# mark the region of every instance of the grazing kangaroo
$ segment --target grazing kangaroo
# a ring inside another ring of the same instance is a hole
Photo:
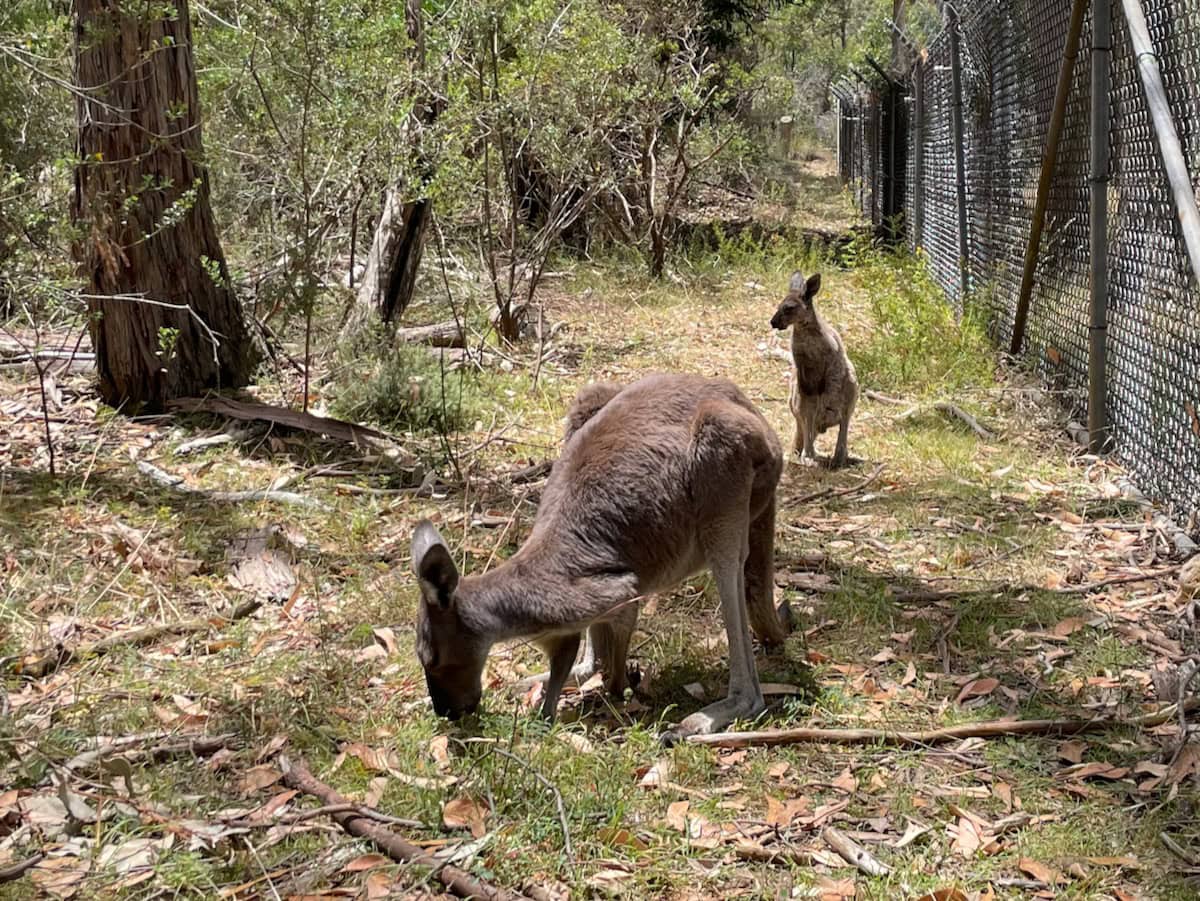
[[[550,721],[586,630],[588,647],[573,675],[582,679],[600,670],[610,693],[624,696],[628,647],[643,596],[670,588],[703,569],[710,569],[717,584],[728,639],[730,674],[728,697],[687,717],[665,740],[720,730],[735,719],[753,717],[764,709],[748,624],[765,644],[782,644],[790,629],[790,609],[773,605],[773,554],[776,487],[784,465],[780,441],[765,419],[732,382],[689,375],[652,375],[624,388],[602,382],[582,389],[568,413],[565,445],[546,484],[530,536],[511,558],[488,573],[460,578],[446,543],[427,519],[417,526],[412,543],[413,565],[421,588],[415,644],[436,713],[454,718],[474,710],[482,697],[481,675],[489,650],[496,642],[530,637],[548,654],[550,666],[542,713]]]
[[[833,468],[844,467],[849,461],[847,445],[849,423],[857,402],[859,388],[854,367],[846,354],[843,342],[838,333],[822,319],[813,306],[813,300],[820,288],[821,278],[819,272],[807,279],[798,271],[791,276],[787,294],[771,319],[771,326],[780,331],[792,326],[793,377],[789,399],[789,405],[797,425],[792,450],[803,458],[804,453],[812,460],[819,461],[814,444],[816,436],[837,424],[839,430],[834,456],[826,463]]]

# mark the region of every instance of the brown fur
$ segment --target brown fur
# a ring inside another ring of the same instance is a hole
[[[618,695],[625,689],[627,649],[643,596],[670,588],[699,571],[711,568],[718,585],[729,640],[731,677],[729,698],[685,719],[680,734],[718,730],[736,718],[753,716],[763,709],[748,624],[765,643],[782,643],[788,631],[773,602],[773,554],[775,493],[783,462],[779,440],[765,419],[731,381],[686,375],[653,375],[628,386],[592,385],[582,390],[568,414],[567,441],[547,483],[530,536],[512,558],[489,573],[459,579],[446,546],[428,521],[419,525],[413,539],[413,561],[422,589],[416,646],[437,712],[453,716],[475,708],[481,696],[480,676],[488,650],[498,641],[532,637],[551,658],[543,714],[553,720],[560,691],[572,669],[583,633],[588,632],[588,649],[575,675],[603,670],[607,687]]]
[[[858,399],[859,388],[854,367],[847,355],[840,335],[819,316],[812,302],[820,287],[821,276],[817,274],[806,280],[800,271],[791,276],[788,293],[771,319],[772,327],[779,330],[792,326],[793,377],[788,404],[797,423],[792,452],[818,462],[814,441],[817,436],[833,426],[840,427],[835,452],[828,464],[833,467],[845,466],[849,461],[847,442],[849,423]]]

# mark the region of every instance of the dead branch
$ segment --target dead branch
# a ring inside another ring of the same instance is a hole
[[[878,877],[887,875],[891,872],[891,868],[880,861],[864,848],[834,827],[830,826],[823,829],[822,836],[823,840],[842,858],[868,876]]]
[[[1156,713],[1130,719],[1111,717],[1080,719],[1005,720],[974,723],[930,730],[896,731],[873,729],[841,729],[803,728],[741,732],[731,732],[688,736],[687,742],[726,748],[735,748],[805,743],[852,744],[930,745],[971,738],[989,738],[1020,735],[1063,736],[1101,731],[1115,727],[1149,728],[1163,724],[1178,713],[1178,705],[1172,704]],[[1185,707],[1188,711],[1200,708],[1200,698],[1189,700]]]
[[[238,737],[230,733],[212,736],[178,737],[147,748],[137,748],[138,744],[144,743],[144,737],[134,736],[132,741],[126,738],[117,738],[77,755],[66,762],[64,769],[73,772],[88,768],[108,757],[119,754],[127,760],[148,759],[158,761],[180,756],[205,757],[232,746]]]
[[[898,416],[897,420],[905,420],[913,417],[929,409],[942,413],[957,419],[966,424],[969,429],[982,439],[987,440],[992,438],[993,434],[979,423],[977,419],[957,405],[948,401],[939,401],[932,404],[927,408],[915,407]]]
[[[868,398],[884,404],[898,406],[906,406],[907,402],[902,399],[894,398],[868,388],[864,393]]]
[[[172,401],[167,405],[170,409],[185,413],[208,413],[243,421],[263,421],[290,428],[309,432],[355,444],[373,441],[397,443],[392,437],[373,429],[346,421],[255,402],[248,402],[215,395],[201,398],[185,398]]]
[[[554,461],[543,461],[543,462],[529,466],[511,473],[508,477],[513,484],[525,484],[536,481],[548,476],[552,470]]]
[[[200,489],[187,485],[182,477],[172,475],[146,461],[138,461],[136,465],[139,471],[161,486],[180,493],[202,497],[221,502],[236,503],[270,501],[324,511],[328,511],[329,507],[318,500],[293,492],[277,490],[245,490],[231,491]]]
[[[165,637],[175,637],[189,634],[206,633],[215,628],[226,625],[249,616],[261,606],[262,601],[254,600],[239,605],[228,617],[218,617],[214,619],[198,619],[161,625],[151,626],[124,632],[71,648],[60,646],[31,661],[18,659],[10,663],[13,672],[35,678],[41,678],[56,671],[74,660],[102,656],[118,648],[147,646]]]
[[[429,828],[428,824],[417,820],[393,817],[363,806],[350,803],[337,805],[328,805],[262,820],[256,820],[250,817],[231,817],[221,820],[227,825],[239,828],[268,828],[277,825],[295,825],[326,816],[343,813],[352,813],[384,824],[414,828]]]
[[[869,476],[852,486],[840,489],[825,488],[787,501],[787,506],[795,506],[815,501],[849,496],[865,489],[875,482],[883,472],[886,464],[879,464]]]
[[[762,863],[786,863],[806,867],[811,866],[813,862],[811,855],[790,847],[768,849],[758,845],[747,842],[740,842],[733,847],[737,859]]]
[[[1149,581],[1175,574],[1182,568],[1182,564],[1167,567],[1153,572],[1119,576],[1077,585],[1063,586],[1052,590],[1057,594],[1087,594],[1109,586],[1135,583],[1145,581]]]
[[[45,859],[45,855],[41,853],[37,853],[23,860],[11,865],[0,868],[0,884],[14,881],[20,878],[29,870],[36,866]]]
[[[414,344],[424,344],[435,347],[452,348],[462,348],[466,346],[465,338],[461,324],[453,320],[444,322],[397,329],[395,334],[397,341]]]
[[[432,870],[432,876],[458,897],[465,898],[488,899],[492,901],[519,901],[526,897],[482,882],[461,869],[441,862],[405,839],[356,812],[345,811],[331,814],[332,818],[349,834],[369,840],[396,861],[428,867]],[[283,782],[289,787],[318,799],[326,806],[340,806],[349,804],[348,800],[333,789],[317,780],[302,763],[282,756],[278,760],[283,774]]]

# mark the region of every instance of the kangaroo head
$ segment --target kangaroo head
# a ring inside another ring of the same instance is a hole
[[[420,588],[420,595],[416,633],[416,652],[424,670],[428,689],[435,712],[452,720],[475,711],[479,704],[482,692],[482,674],[489,647],[466,627],[460,615],[459,603],[462,592],[459,575],[448,546],[431,522],[424,520],[418,524],[412,539],[412,563]]]
[[[779,331],[794,325],[800,328],[816,325],[818,321],[813,304],[813,299],[820,289],[821,275],[817,273],[806,279],[799,270],[791,275],[787,294],[771,319],[771,326]]]

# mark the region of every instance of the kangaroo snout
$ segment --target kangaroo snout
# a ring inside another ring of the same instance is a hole
[[[782,316],[778,311],[771,317],[770,324],[773,329],[780,330],[786,329],[787,325],[783,320]]]

